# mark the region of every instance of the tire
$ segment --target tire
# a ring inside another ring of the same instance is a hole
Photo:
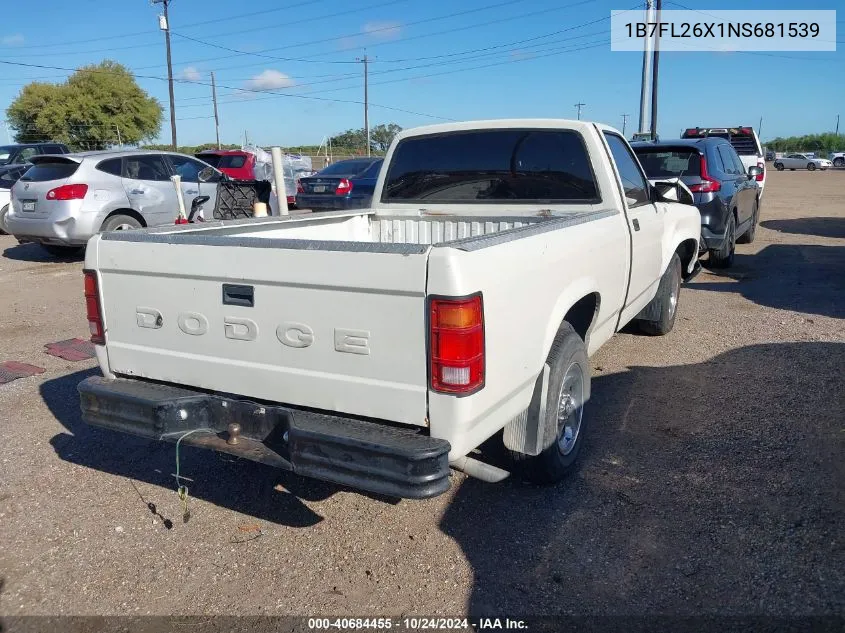
[[[677,304],[679,299],[682,273],[682,266],[679,256],[675,252],[661,279],[655,296],[643,312],[649,314],[649,319],[638,319],[637,324],[641,331],[650,335],[666,335],[673,329],[677,312]]]
[[[7,232],[5,229],[5,217],[9,208],[9,204],[3,206],[0,210],[0,235],[7,234]]]
[[[545,425],[545,437],[555,437],[553,443],[538,455],[532,456],[510,451],[516,469],[522,477],[534,483],[551,484],[559,481],[572,471],[582,444],[584,427],[583,405],[588,400],[590,391],[590,367],[585,344],[569,323],[564,323],[554,340],[547,361],[550,367],[547,402],[541,423]]]
[[[40,246],[50,254],[56,257],[64,258],[73,257],[79,254],[84,250],[85,246],[69,246],[49,244],[40,244]]]
[[[840,168],[844,166],[845,166],[845,158],[839,157],[837,157],[833,162],[833,166],[836,167]]]
[[[725,243],[722,248],[710,250],[709,261],[711,266],[717,268],[727,268],[733,265],[734,260],[736,236],[735,237],[736,223],[733,213],[731,213],[728,224]]]
[[[813,163],[808,163],[807,168],[810,171],[815,171],[816,169],[816,165]]]
[[[781,163],[776,162],[775,164],[774,162],[774,167],[775,167],[777,171],[783,171],[784,169],[784,165]]]
[[[120,214],[116,214],[106,219],[101,227],[100,232],[108,232],[118,230],[131,230],[141,228],[142,226],[140,222],[132,216]]]
[[[756,234],[756,230],[759,219],[759,202],[755,200],[752,216],[752,221],[751,225],[747,231],[737,239],[737,243],[749,244],[754,242]]]

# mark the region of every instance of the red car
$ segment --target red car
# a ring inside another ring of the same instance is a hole
[[[254,154],[241,150],[206,150],[194,155],[199,159],[211,165],[236,180],[254,180],[256,175],[254,171],[256,159]]]

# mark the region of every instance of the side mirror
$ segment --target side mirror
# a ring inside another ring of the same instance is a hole
[[[759,175],[763,173],[763,170],[758,166],[750,166],[747,171],[749,179],[752,179]]]
[[[209,166],[200,171],[198,174],[198,178],[199,182],[208,182],[215,178],[216,172],[213,167]]]

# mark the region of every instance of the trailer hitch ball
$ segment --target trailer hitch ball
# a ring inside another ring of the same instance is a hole
[[[228,432],[229,436],[227,440],[227,444],[231,445],[235,445],[239,443],[239,441],[241,430],[241,425],[238,423],[230,423],[228,426]]]

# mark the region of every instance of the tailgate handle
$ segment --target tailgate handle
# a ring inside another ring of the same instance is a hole
[[[248,307],[254,307],[254,287],[247,285],[223,284],[223,305],[230,305]]]

